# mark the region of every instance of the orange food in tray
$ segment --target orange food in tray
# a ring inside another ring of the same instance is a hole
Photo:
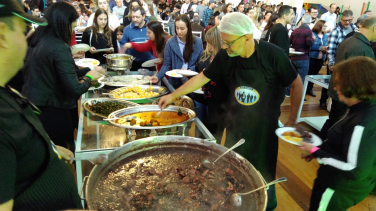
[[[157,117],[157,115],[158,111],[155,111],[151,112],[143,112],[137,113],[121,116],[121,118],[123,118],[132,117],[130,116],[137,117],[130,121],[125,120],[127,119],[119,119],[115,120],[116,123],[121,124],[127,124],[133,126],[166,126],[183,122],[189,119],[189,116],[186,114],[179,115],[177,112],[172,112],[168,111],[164,112],[163,111],[161,112],[159,117]]]

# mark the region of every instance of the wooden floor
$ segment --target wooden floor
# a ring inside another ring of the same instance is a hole
[[[295,211],[308,210],[309,208],[310,197],[314,179],[316,178],[316,172],[319,166],[316,160],[312,160],[309,164],[301,159],[300,158],[300,150],[294,146],[279,139],[279,150],[277,168],[277,177],[287,177],[288,181],[283,183],[277,184],[277,194],[278,206],[276,211]],[[319,101],[321,94],[321,88],[315,85],[314,88],[314,93],[318,96],[316,97],[306,96],[307,102],[305,102],[302,111],[302,117],[325,116],[329,113],[319,107]],[[365,200],[348,210],[350,211],[367,211],[371,210],[376,211],[376,196],[369,195]],[[281,107],[282,114],[279,120],[283,123],[289,118],[290,98],[286,98]],[[310,132],[319,133],[314,128],[304,123],[298,123]],[[323,68],[319,73],[324,73],[327,71]]]

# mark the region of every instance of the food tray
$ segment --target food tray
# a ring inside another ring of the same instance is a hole
[[[159,95],[151,97],[145,98],[137,98],[133,99],[123,98],[116,98],[112,95],[116,92],[121,89],[122,88],[120,88],[113,90],[109,93],[109,97],[111,98],[118,99],[122,99],[130,101],[136,103],[150,103],[154,101],[156,99],[162,96],[167,94],[169,92],[167,88],[162,86],[154,85],[152,85],[153,92],[159,92]],[[143,89],[149,88],[151,86],[147,85],[136,85],[139,87]],[[135,85],[126,85],[128,86],[123,86],[126,87],[131,87]],[[162,88],[162,91],[159,91],[160,88]]]
[[[115,126],[120,127],[132,129],[158,129],[174,127],[183,125],[184,124],[190,122],[194,120],[196,116],[195,112],[193,110],[182,107],[174,106],[168,106],[168,107],[162,110],[162,112],[166,111],[173,112],[178,112],[179,108],[182,112],[184,116],[185,113],[188,117],[188,120],[178,123],[170,125],[160,126],[132,126],[124,124],[119,124],[115,122],[117,120],[110,120],[109,123]],[[115,118],[120,117],[126,115],[145,112],[159,112],[160,110],[159,106],[157,105],[142,105],[144,106],[139,106],[122,109],[114,112],[109,115],[108,118]]]
[[[107,116],[102,115],[98,113],[92,112],[89,108],[89,107],[94,101],[99,102],[113,101],[117,101],[125,104],[129,107],[139,106],[138,104],[124,100],[119,99],[101,98],[94,98],[92,99],[87,101],[82,104],[84,105],[82,105],[85,110],[91,114],[94,115],[105,118],[107,118]]]
[[[106,77],[99,80],[98,80],[100,83],[104,83],[105,85],[110,86],[121,87],[131,85],[142,85],[149,84],[149,79],[148,81],[149,76],[139,75],[124,75],[122,76],[118,76]]]

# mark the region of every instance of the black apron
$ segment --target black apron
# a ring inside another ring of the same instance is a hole
[[[257,55],[251,55],[257,57],[257,65],[249,69],[243,69],[236,67],[231,70],[231,74],[226,83],[230,90],[225,119],[227,124],[225,146],[229,148],[242,138],[245,138],[245,143],[234,150],[248,160],[262,175],[267,182],[275,179],[276,166],[278,150],[278,139],[274,132],[278,127],[278,118],[280,114],[281,95],[284,89],[279,85],[277,80],[270,75],[274,71],[266,71],[262,64],[261,60]]]

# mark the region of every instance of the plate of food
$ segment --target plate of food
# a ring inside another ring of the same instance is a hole
[[[137,86],[127,86],[123,87],[113,90],[109,93],[110,98],[123,99],[138,103],[149,103],[153,101],[157,98],[168,93],[168,91],[166,87],[155,85],[149,86],[151,85],[139,85]]]
[[[88,90],[89,91],[95,90],[97,89],[101,89],[105,84],[102,82],[100,81],[104,78],[103,76],[97,80],[95,80],[91,81],[91,84]]]
[[[199,73],[194,71],[188,70],[174,70],[179,74],[180,74],[184,76],[194,76],[199,74]]]
[[[143,63],[142,62],[142,67],[154,67],[155,65],[155,63],[160,62],[160,59],[151,59],[153,60],[149,60]]]
[[[167,75],[171,77],[177,78],[181,78],[184,76],[176,72],[176,70],[170,70],[172,71],[167,71],[166,74]]]
[[[317,146],[321,145],[322,141],[318,136],[314,134],[304,130],[303,128],[299,127],[281,127],[283,128],[278,128],[275,132],[278,137],[285,141],[294,145],[296,145],[300,146],[302,141],[309,143],[315,146]]]
[[[87,101],[82,104],[83,108],[88,112],[93,115],[99,116],[105,118],[107,118],[109,114],[110,114],[118,110],[126,108],[135,106],[139,106],[138,104],[131,102],[123,100],[114,99],[106,98],[96,98]]]
[[[193,110],[181,107],[175,106],[169,106],[161,111],[158,105],[145,105],[123,109],[111,113],[108,117],[110,124],[115,126],[133,129],[157,129],[173,127],[179,126],[188,122],[193,121],[196,116],[195,112]],[[158,116],[158,111],[160,113]]]
[[[117,76],[105,77],[99,80],[102,84],[103,83],[108,86],[116,86],[121,87],[119,86],[138,85],[142,85],[149,84],[149,77],[151,76],[137,75],[125,75],[121,76]]]
[[[89,58],[83,58],[85,59],[81,59],[77,61],[76,60],[76,65],[80,67],[90,67],[97,66],[101,63],[98,60]]]
[[[75,44],[77,45],[73,45],[71,48],[72,54],[78,54],[78,52],[86,52],[90,50],[90,46],[86,44]]]

